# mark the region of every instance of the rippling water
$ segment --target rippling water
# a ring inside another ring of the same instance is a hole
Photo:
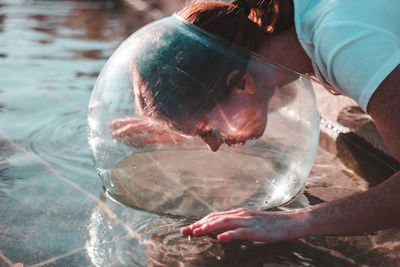
[[[186,219],[163,217],[126,207],[104,195],[100,181],[93,166],[87,143],[86,131],[87,121],[87,107],[92,87],[98,74],[107,58],[121,41],[137,28],[150,21],[176,9],[184,1],[102,0],[84,1],[0,0],[0,266],[9,266],[18,262],[36,266],[231,266],[321,266],[330,265],[343,266],[377,262],[394,263],[400,246],[389,237],[400,237],[397,231],[382,232],[374,236],[312,238],[270,245],[243,242],[217,243],[214,236],[188,239],[180,236],[178,228],[189,223]],[[328,177],[352,177],[356,175],[330,153],[320,148],[317,161],[308,184],[310,191],[329,186]],[[356,190],[365,190],[368,186],[367,181],[356,185]],[[334,167],[328,166],[335,161]]]

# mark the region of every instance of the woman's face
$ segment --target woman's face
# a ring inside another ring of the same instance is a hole
[[[190,122],[185,122],[181,129],[187,134],[199,136],[210,148],[213,151],[217,151],[221,145],[225,143],[230,146],[236,144],[244,144],[247,140],[259,138],[265,130],[267,118],[267,98],[264,92],[259,92],[256,87],[254,80],[247,74],[243,75],[239,74],[239,71],[233,71],[228,76],[226,80],[227,86],[234,80],[236,80],[235,85],[228,98],[223,101],[218,103],[210,110],[205,113],[200,119]],[[237,75],[241,79],[237,82]]]

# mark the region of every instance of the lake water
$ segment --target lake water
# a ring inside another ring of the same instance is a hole
[[[179,235],[179,228],[192,222],[186,219],[161,216],[129,208],[114,201],[105,194],[92,162],[87,142],[87,108],[92,88],[99,72],[115,48],[134,31],[146,23],[170,13],[184,1],[100,0],[86,1],[0,0],[0,266],[10,266],[21,261],[25,266],[353,266],[362,264],[393,266],[400,261],[400,232],[396,229],[382,231],[371,235],[334,237],[314,237],[276,244],[263,244],[239,241],[228,243],[217,242],[215,236],[187,239]],[[329,137],[323,136],[323,141],[304,193],[296,203],[314,204],[338,195],[344,195],[364,190],[373,184],[375,175],[367,171],[365,166],[351,164],[360,160],[388,177],[396,169],[382,160],[370,159],[361,152],[356,153],[345,137],[333,145],[349,154],[342,157],[328,147]],[[320,194],[321,189],[328,194]]]

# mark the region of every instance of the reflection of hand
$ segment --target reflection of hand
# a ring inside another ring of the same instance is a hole
[[[150,134],[150,136],[145,136],[141,137],[141,142],[145,144],[154,144],[161,143],[165,144],[172,143],[176,143],[184,139],[183,135],[167,130],[164,126],[160,125],[149,119],[137,117],[127,117],[129,118],[117,119],[112,121],[107,124],[114,130],[112,134],[116,137],[124,137],[129,136],[135,134]]]
[[[267,242],[272,242],[283,241],[298,238],[304,235],[301,234],[303,228],[299,223],[300,213],[293,212],[272,212],[254,211],[246,209],[237,209],[235,210],[213,213],[196,222],[191,225],[181,229],[181,233],[185,236],[193,235],[196,236],[201,236],[206,235],[212,232],[223,232],[217,236],[219,241],[226,241],[238,239],[243,240],[249,240]]]

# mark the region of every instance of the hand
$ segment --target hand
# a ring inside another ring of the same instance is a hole
[[[124,137],[135,134],[151,134],[150,136],[146,136],[142,137],[140,141],[144,144],[153,144],[162,143],[166,144],[171,143],[176,143],[184,139],[185,137],[175,132],[170,131],[161,125],[156,123],[150,119],[138,117],[127,117],[129,118],[117,119],[112,121],[107,124],[114,130],[112,134],[116,137]]]
[[[181,229],[182,235],[187,236],[191,235],[198,236],[206,235],[212,232],[223,232],[216,237],[221,241],[226,241],[238,239],[243,240],[249,240],[265,242],[273,242],[282,241],[299,238],[306,235],[306,223],[302,223],[303,213],[295,211],[283,212],[272,212],[254,211],[242,208],[234,210],[213,213],[190,225]]]

